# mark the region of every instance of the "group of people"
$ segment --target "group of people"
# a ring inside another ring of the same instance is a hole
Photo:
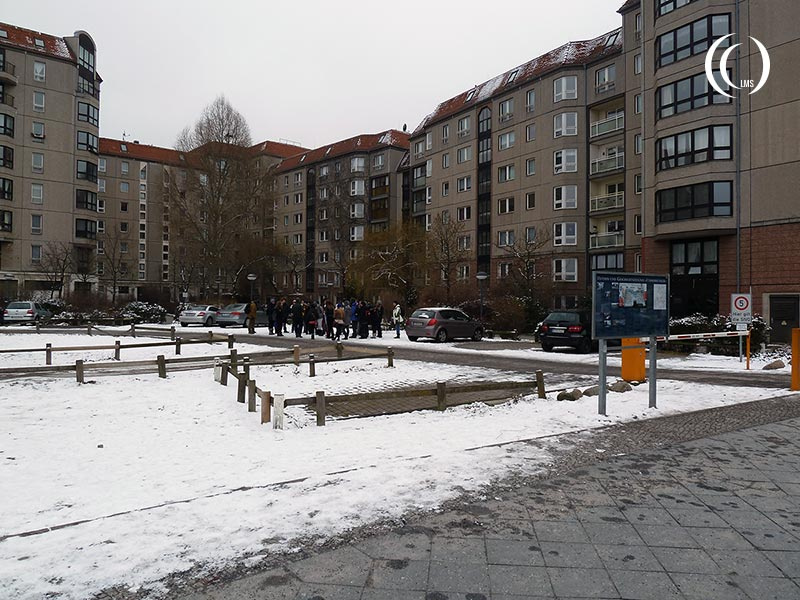
[[[329,299],[321,303],[296,299],[289,303],[285,298],[277,299],[272,298],[265,307],[270,334],[281,336],[291,331],[298,339],[308,334],[313,339],[319,335],[337,341],[343,338],[381,338],[383,334],[383,324],[386,316],[384,308],[380,300],[373,304],[363,300],[354,300],[335,303]],[[387,319],[395,331],[395,337],[399,339],[404,320],[403,313],[399,303],[395,301]],[[253,333],[257,308],[254,301],[248,304],[248,327]]]

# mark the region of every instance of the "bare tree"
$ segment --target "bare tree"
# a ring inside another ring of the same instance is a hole
[[[364,255],[358,265],[359,271],[365,275],[367,279],[377,285],[380,289],[389,290],[402,297],[405,305],[415,304],[418,294],[416,276],[426,267],[425,234],[424,229],[413,223],[397,224],[385,231],[367,235],[364,244]]]
[[[74,255],[72,263],[72,273],[76,280],[76,291],[80,290],[81,293],[87,293],[91,290],[91,286],[97,279],[97,270],[96,251],[95,247],[79,246],[74,247]]]
[[[445,289],[445,293],[447,304],[451,302],[453,286],[458,265],[469,258],[467,247],[461,240],[465,234],[463,223],[451,220],[448,212],[442,212],[434,218],[431,229],[428,235],[428,256],[430,260],[431,268],[439,273]]]
[[[36,264],[37,270],[44,275],[50,286],[50,297],[53,298],[54,292],[58,291],[59,298],[63,297],[63,288],[68,275],[73,270],[73,252],[70,245],[62,242],[48,242],[42,247],[40,259]]]
[[[118,289],[121,282],[129,280],[131,276],[129,258],[129,243],[127,238],[122,238],[117,231],[108,231],[99,238],[102,243],[102,253],[98,252],[97,261],[98,278],[111,288],[112,304],[116,304]]]
[[[511,245],[496,246],[510,266],[506,276],[511,284],[509,291],[516,297],[522,305],[530,325],[535,325],[539,317],[542,293],[540,289],[544,275],[541,271],[536,268],[537,263],[542,257],[541,249],[549,244],[552,239],[548,229],[527,228],[525,235],[522,239],[515,239]]]

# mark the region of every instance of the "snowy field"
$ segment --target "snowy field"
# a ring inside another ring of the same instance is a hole
[[[75,600],[116,584],[153,587],[157,596],[159,578],[200,565],[210,570],[238,561],[256,561],[265,551],[293,549],[301,538],[328,536],[377,519],[400,516],[409,509],[431,509],[464,491],[473,491],[512,472],[535,473],[546,465],[550,457],[518,440],[601,427],[609,424],[782,395],[780,390],[701,385],[659,380],[659,410],[649,409],[646,384],[626,394],[608,394],[608,417],[598,416],[596,397],[566,403],[527,397],[495,407],[479,405],[382,417],[331,421],[324,429],[313,426],[313,417],[301,407],[288,409],[286,431],[275,431],[235,400],[234,388],[215,385],[210,370],[173,373],[165,381],[154,375],[97,378],[84,386],[67,379],[22,379],[0,382],[0,479],[4,491],[0,496],[0,596],[36,600],[50,593]],[[319,364],[314,380],[292,366],[252,368],[259,387],[292,397],[310,395],[318,389],[333,393],[447,381],[509,380],[514,378],[495,370],[398,360],[393,370],[383,361],[367,360],[351,363]],[[23,538],[18,534],[45,530]]]

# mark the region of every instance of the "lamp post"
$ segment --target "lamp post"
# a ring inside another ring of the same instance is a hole
[[[215,279],[217,285],[218,299],[218,304],[220,305],[222,304],[221,299],[221,281],[222,279],[220,275],[217,275]]]
[[[476,278],[478,281],[480,300],[480,320],[483,324],[484,316],[484,283],[488,278],[488,274],[482,271],[481,271],[476,274]]]
[[[250,284],[250,298],[251,300],[255,300],[255,282],[257,278],[257,274],[251,273],[247,275],[247,279],[249,280]]]

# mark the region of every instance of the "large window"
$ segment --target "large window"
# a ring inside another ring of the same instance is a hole
[[[97,211],[98,206],[97,203],[97,193],[87,190],[78,189],[76,192],[76,208],[93,211]]]
[[[554,210],[569,209],[577,208],[577,185],[569,185],[567,186],[563,186],[555,187],[553,191],[553,206]]]
[[[554,132],[553,137],[556,138],[563,136],[572,136],[577,135],[577,112],[568,112],[554,116]]]
[[[659,191],[656,196],[657,222],[662,223],[715,216],[732,216],[732,181],[720,181],[683,186]]]
[[[97,165],[88,161],[78,160],[77,163],[77,178],[94,182],[97,183]]]
[[[13,200],[13,180],[6,178],[0,178],[0,199],[7,200]]]
[[[553,281],[560,282],[573,282],[577,281],[577,258],[567,258],[565,259],[553,259]]]
[[[558,102],[569,99],[577,99],[577,76],[566,76],[556,79],[554,82],[554,102]]]
[[[595,77],[596,93],[602,93],[613,90],[615,86],[616,73],[615,64],[611,64],[597,70]]]
[[[577,149],[566,149],[554,152],[554,173],[557,174],[564,172],[577,172]]]
[[[13,169],[14,161],[14,149],[9,147],[0,145],[0,167],[8,168],[9,169]]]
[[[730,160],[732,156],[732,125],[727,125],[706,127],[660,139],[656,142],[657,170],[664,170],[712,160]]]
[[[513,147],[515,143],[515,131],[511,131],[498,135],[498,150],[504,150]]]
[[[662,16],[671,12],[694,1],[695,0],[655,0],[656,4],[656,10],[658,16]]]
[[[731,98],[717,93],[710,85],[704,72],[696,75],[659,87],[656,93],[657,114],[659,119],[714,104],[725,104],[731,102]],[[716,70],[715,76],[721,89],[729,92],[729,87]]]
[[[457,162],[460,164],[468,161],[472,159],[472,146],[465,146],[457,150]]]
[[[14,117],[4,114],[0,114],[0,135],[5,135],[14,138],[15,121]]]
[[[619,252],[617,253],[601,254],[591,255],[591,266],[592,270],[624,270],[624,253]]]
[[[96,239],[97,235],[97,225],[96,221],[84,219],[76,219],[75,224],[75,238]]]
[[[88,151],[97,154],[99,147],[99,141],[97,136],[88,132],[78,131],[77,140],[77,149]]]
[[[673,242],[671,248],[671,275],[693,275],[718,274],[718,242],[714,240],[695,240],[687,242]]]
[[[576,245],[577,243],[577,222],[566,222],[562,223],[554,223],[553,240],[553,246]]]
[[[498,168],[498,181],[501,183],[511,181],[515,179],[515,165],[509,164],[510,165],[505,165]]]
[[[710,15],[657,37],[656,50],[658,67],[662,67],[684,59],[707,51],[713,41],[730,33],[730,14]],[[729,40],[724,40],[723,47],[729,45]]]

